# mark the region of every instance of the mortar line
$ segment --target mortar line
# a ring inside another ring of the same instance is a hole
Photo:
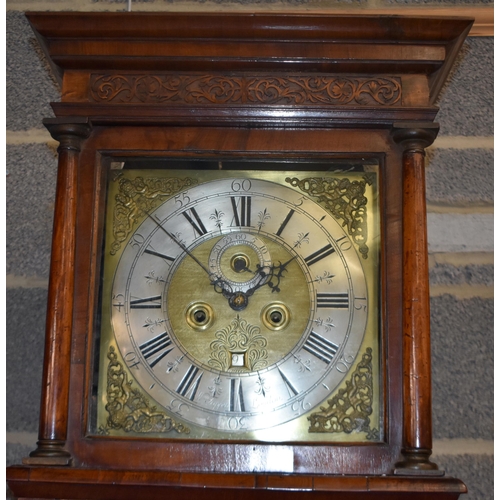
[[[427,213],[452,214],[494,214],[494,206],[492,200],[491,204],[476,204],[472,203],[468,205],[464,206],[449,204],[450,205],[440,204],[427,203]]]
[[[492,440],[465,438],[455,438],[451,439],[433,439],[433,451],[432,456],[445,455],[452,455],[456,456],[461,455],[494,455],[494,441]]]
[[[48,278],[41,277],[35,276],[23,276],[12,274],[6,274],[6,289],[22,288],[33,289],[37,288],[48,289]]]
[[[438,136],[434,143],[428,149],[461,149],[459,150],[468,149],[494,149],[494,136]]]
[[[433,267],[438,264],[448,264],[457,267],[469,265],[494,265],[494,252],[437,252],[429,254],[429,267]]]
[[[494,285],[474,285],[462,284],[440,285],[436,285],[430,284],[430,297],[438,297],[444,295],[451,295],[460,300],[470,299],[475,297],[483,299],[490,299],[494,298]]]

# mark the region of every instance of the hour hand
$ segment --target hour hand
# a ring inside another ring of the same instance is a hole
[[[256,275],[258,274],[262,277],[257,284],[248,290],[245,295],[250,296],[258,289],[266,285],[272,288],[272,292],[280,292],[281,290],[279,286],[287,267],[289,263],[293,261],[297,256],[294,256],[284,263],[279,262],[279,265],[266,266],[262,266],[258,265]]]
[[[216,292],[221,294],[227,299],[229,299],[235,294],[231,285],[221,278],[213,274],[210,276],[211,284]]]

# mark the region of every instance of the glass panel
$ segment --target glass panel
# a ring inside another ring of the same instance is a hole
[[[376,159],[350,159],[261,161],[257,159],[124,159],[115,159],[109,176],[99,309],[97,313],[94,392],[90,434],[175,439],[253,440],[267,442],[378,442],[383,441],[380,364],[379,266],[380,258],[379,167]]]

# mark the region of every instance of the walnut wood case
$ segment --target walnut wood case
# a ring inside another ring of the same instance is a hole
[[[55,116],[44,123],[60,144],[38,448],[22,464],[7,469],[8,484],[16,496],[30,498],[163,498],[169,494],[181,498],[276,498],[284,494],[295,498],[452,499],[467,491],[462,481],[446,476],[430,458],[432,450],[429,305],[426,227],[424,149],[434,141],[438,130],[435,101],[472,23],[472,19],[446,18],[262,14],[57,13],[26,14],[62,86],[62,100],[52,104]],[[133,157],[171,157],[221,159],[374,158],[379,160],[381,185],[381,359],[384,414],[384,443],[359,445],[198,442],[95,436],[88,433],[96,310],[98,300],[105,187],[110,162]],[[289,468],[280,473],[270,461],[280,455]]]

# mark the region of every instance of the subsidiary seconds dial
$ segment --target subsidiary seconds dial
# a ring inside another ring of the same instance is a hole
[[[200,184],[167,201],[146,218],[131,237],[117,267],[112,289],[112,328],[121,353],[138,383],[161,406],[194,425],[229,433],[248,432],[280,425],[299,417],[325,400],[340,383],[354,360],[364,336],[369,301],[362,267],[351,241],[337,221],[318,204],[289,187],[263,180],[226,178]]]

